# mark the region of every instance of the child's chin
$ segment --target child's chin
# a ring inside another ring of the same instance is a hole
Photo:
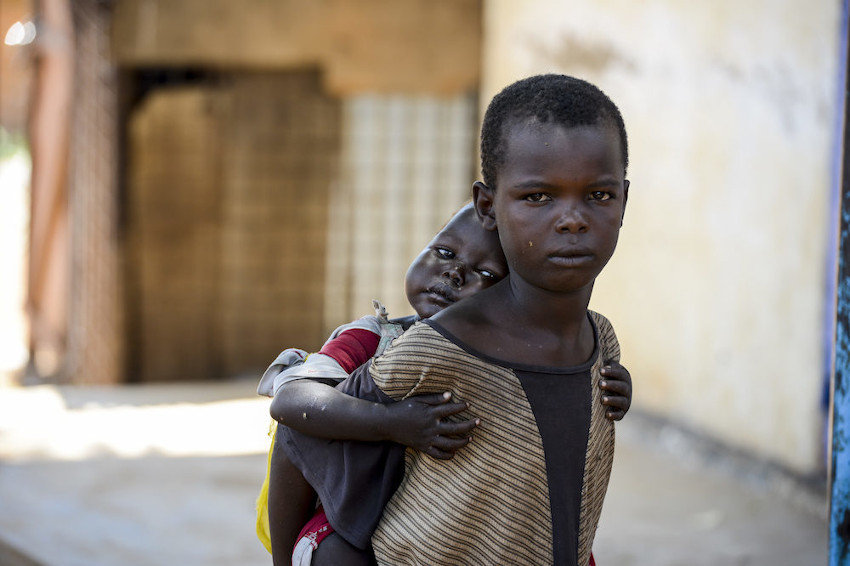
[[[428,300],[422,300],[416,307],[415,309],[420,318],[428,318],[436,314],[449,305]]]

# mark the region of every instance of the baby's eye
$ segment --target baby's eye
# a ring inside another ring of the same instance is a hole
[[[440,256],[445,259],[454,259],[456,255],[452,250],[446,248],[440,247],[433,248],[436,253]]]
[[[590,196],[592,200],[599,201],[604,201],[609,200],[613,198],[611,193],[607,191],[593,191]]]
[[[551,200],[546,194],[542,193],[534,193],[525,196],[525,200],[532,202],[543,202]]]
[[[481,277],[484,282],[488,284],[494,284],[498,282],[504,278],[504,274],[494,271],[487,269],[478,269],[477,272]]]

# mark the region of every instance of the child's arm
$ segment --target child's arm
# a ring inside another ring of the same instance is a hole
[[[450,423],[445,418],[468,409],[467,403],[452,403],[448,393],[422,395],[387,404],[369,401],[351,396],[320,382],[303,379],[284,384],[273,401],[270,411],[275,420],[305,434],[328,439],[370,441],[391,441],[423,451],[435,458],[448,459],[469,442],[469,434],[478,423],[473,419]]]
[[[630,408],[632,393],[632,381],[629,371],[617,361],[610,361],[600,369],[603,379],[599,384],[604,393],[601,403],[608,408],[606,415],[609,420],[618,421],[622,419]]]
[[[381,403],[357,398],[329,386],[369,360],[379,347],[382,329],[379,324],[371,325],[373,317],[365,317],[357,322],[357,327],[341,327],[325,344],[319,353],[308,356],[305,361],[287,368],[273,377],[275,394],[270,409],[270,414],[275,420],[304,434],[327,439],[369,441],[391,441],[423,451],[435,458],[448,459],[459,449],[469,442],[468,434],[476,425],[476,421],[449,422],[443,419],[466,410],[467,404],[453,403],[443,394],[432,394],[397,402]]]

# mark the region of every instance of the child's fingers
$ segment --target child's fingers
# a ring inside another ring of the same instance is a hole
[[[631,384],[621,381],[603,380],[599,382],[599,387],[604,391],[613,394],[628,396],[632,390]]]
[[[462,412],[468,408],[470,404],[463,402],[451,402],[452,397],[450,392],[447,391],[442,393],[427,394],[423,394],[410,397],[410,400],[432,406],[432,414],[439,419]]]
[[[632,380],[629,371],[616,361],[609,361],[600,369],[603,379],[598,383],[603,392],[602,402],[606,410],[606,418],[612,421],[619,421],[624,417],[630,406],[632,391]]]
[[[621,367],[613,367],[605,366],[600,369],[600,373],[606,378],[610,380],[618,380],[627,382],[631,383],[631,377],[629,372],[625,368]]]
[[[449,452],[438,448],[434,446],[430,446],[425,452],[427,454],[432,457],[436,459],[443,460],[450,460],[454,456],[454,452]]]
[[[435,415],[439,420],[449,416],[463,412],[469,407],[468,403],[445,403],[433,407],[430,414]]]
[[[603,369],[626,370],[625,366],[624,366],[618,361],[612,360],[608,360],[603,364]]]
[[[458,438],[453,438],[441,435],[434,438],[431,447],[441,451],[454,453],[454,452],[467,445],[471,439],[470,437]]]
[[[606,419],[613,421],[618,421],[622,420],[625,415],[625,411],[621,410],[610,410],[606,412]]]
[[[440,435],[447,436],[464,436],[469,434],[480,423],[480,419],[470,419],[465,421],[455,422],[441,422],[438,427]]]
[[[448,403],[451,399],[451,392],[442,392],[444,393],[423,394],[410,397],[410,400],[430,405],[442,405]]]
[[[628,398],[623,396],[615,395],[603,395],[602,400],[603,405],[610,409],[615,409],[626,410],[629,408],[630,402]]]

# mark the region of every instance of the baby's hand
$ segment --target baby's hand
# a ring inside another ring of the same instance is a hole
[[[415,396],[388,405],[388,436],[391,441],[422,451],[436,459],[448,460],[452,458],[457,450],[468,444],[471,439],[469,434],[479,423],[478,418],[455,422],[444,420],[450,416],[460,413],[468,408],[468,403],[452,403],[450,392]]]
[[[606,416],[609,420],[618,421],[622,419],[630,408],[632,393],[632,382],[630,374],[626,368],[617,362],[609,362],[601,368],[602,379],[598,384],[603,391],[602,404],[607,407]]]

